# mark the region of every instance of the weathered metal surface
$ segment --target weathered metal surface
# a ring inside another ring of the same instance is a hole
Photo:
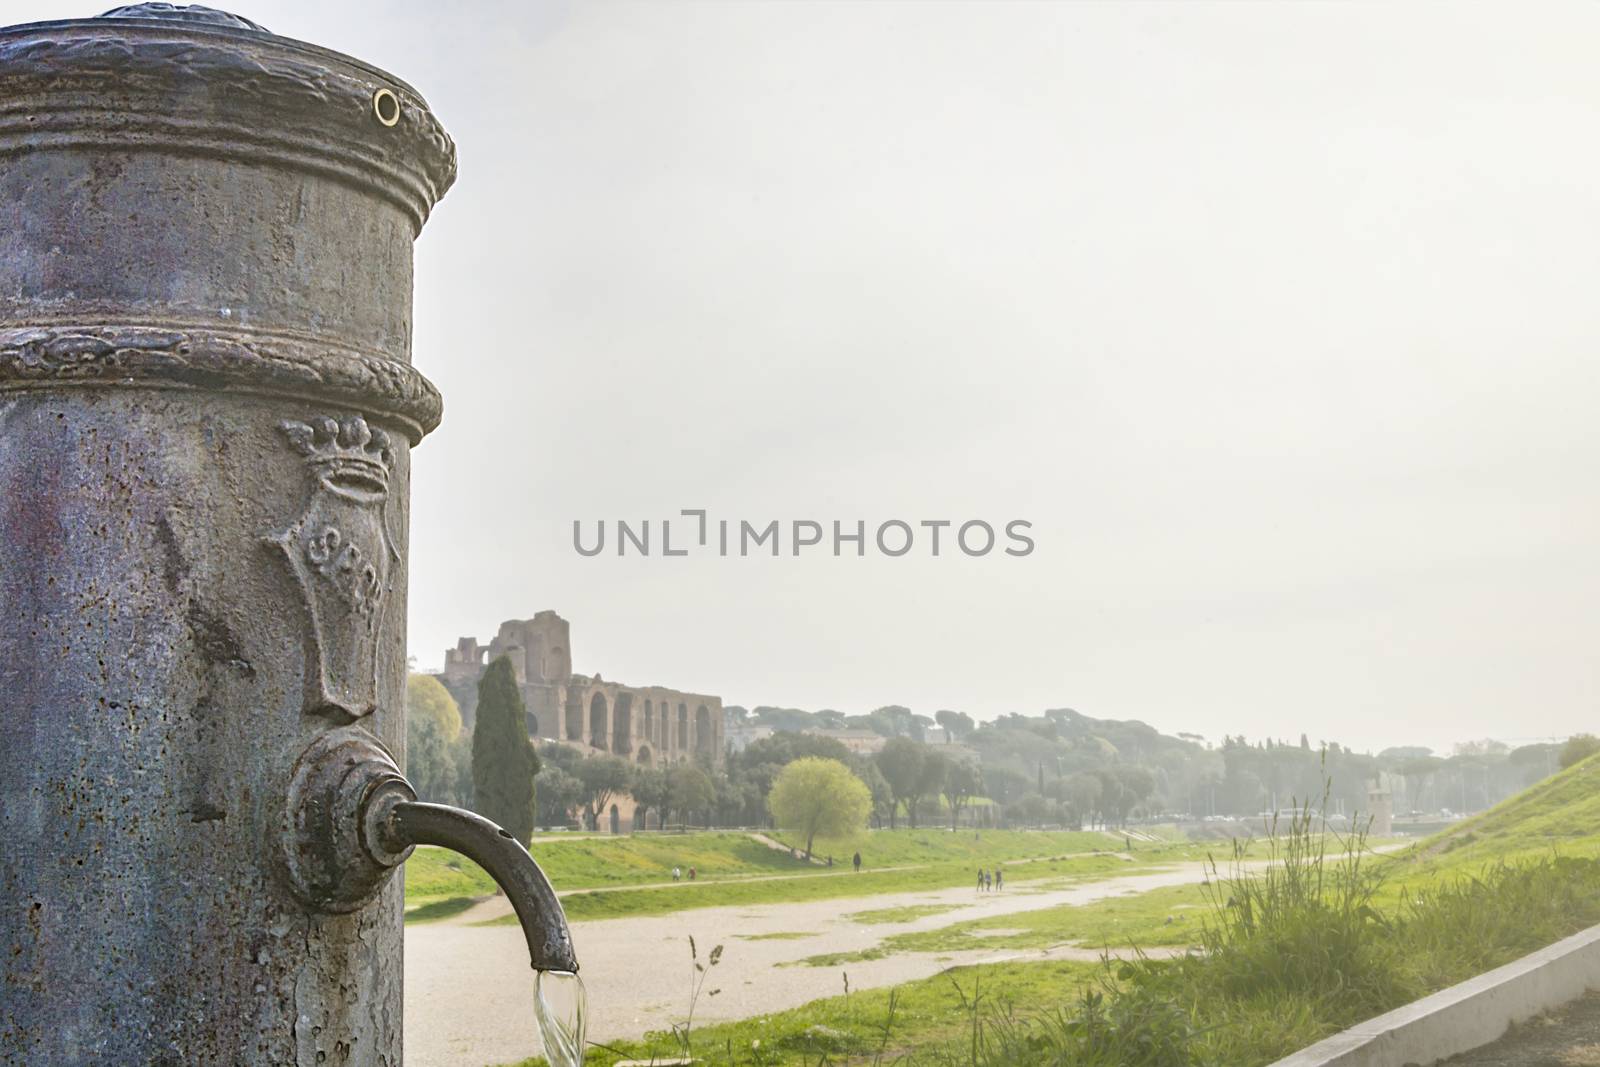
[[[0,29],[0,1060],[9,1064],[400,1064],[401,885],[390,878],[371,903],[339,914],[309,906],[295,893],[282,856],[288,794],[297,760],[329,731],[362,732],[401,752],[409,450],[440,418],[439,394],[410,367],[411,241],[454,175],[454,148],[418,94],[391,76],[336,53],[273,36],[233,16],[144,5],[110,17]]]
[[[579,968],[563,907],[546,875],[522,845],[508,831],[477,814],[454,807],[415,802],[414,795],[389,805],[386,817],[373,821],[381,852],[389,856],[418,844],[440,845],[471,858],[493,878],[513,906],[527,942],[532,966],[537,970],[576,973]]]
[[[388,753],[365,728],[353,727],[329,731],[316,738],[296,764],[287,794],[280,859],[291,888],[302,902],[319,911],[351,912],[369,904],[412,850],[408,846],[388,847],[377,830],[368,826],[397,801],[414,801],[417,796]]]

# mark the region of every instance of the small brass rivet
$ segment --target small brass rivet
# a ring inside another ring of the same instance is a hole
[[[401,108],[399,100],[395,93],[386,88],[380,88],[374,92],[372,99],[374,113],[379,122],[386,127],[392,127],[398,124],[401,114]]]

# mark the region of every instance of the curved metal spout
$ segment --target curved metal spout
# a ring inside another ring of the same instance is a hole
[[[512,904],[526,938],[534,970],[577,972],[578,966],[565,913],[549,881],[527,850],[500,826],[469,811],[453,807],[399,799],[381,813],[378,825],[383,847],[397,853],[417,844],[436,845],[451,849],[478,863],[500,885]]]

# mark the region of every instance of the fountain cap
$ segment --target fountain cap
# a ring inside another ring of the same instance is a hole
[[[0,160],[38,150],[121,150],[218,157],[314,174],[374,193],[405,212],[415,233],[456,178],[456,147],[419,92],[391,74],[342,53],[274,34],[249,19],[200,5],[145,3],[114,8],[99,17],[0,27]]]
[[[120,6],[102,14],[97,18],[139,18],[189,22],[220,26],[265,33],[271,32],[258,23],[238,15],[203,5],[186,5],[163,2],[146,2]]]

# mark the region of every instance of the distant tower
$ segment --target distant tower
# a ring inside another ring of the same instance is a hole
[[[509,620],[501,624],[498,634],[491,643],[488,655],[489,662],[504,654],[511,659],[519,684],[549,684],[563,682],[571,676],[571,661],[569,623],[553,611],[541,611],[532,618],[524,620]]]
[[[547,610],[537,613],[527,625],[525,632],[528,636],[530,652],[528,666],[530,675],[546,683],[564,682],[572,675],[572,660],[569,622],[553,611]]]
[[[1390,836],[1393,832],[1393,799],[1384,773],[1380,773],[1378,777],[1368,783],[1368,800],[1371,819],[1369,833],[1376,836]]]

